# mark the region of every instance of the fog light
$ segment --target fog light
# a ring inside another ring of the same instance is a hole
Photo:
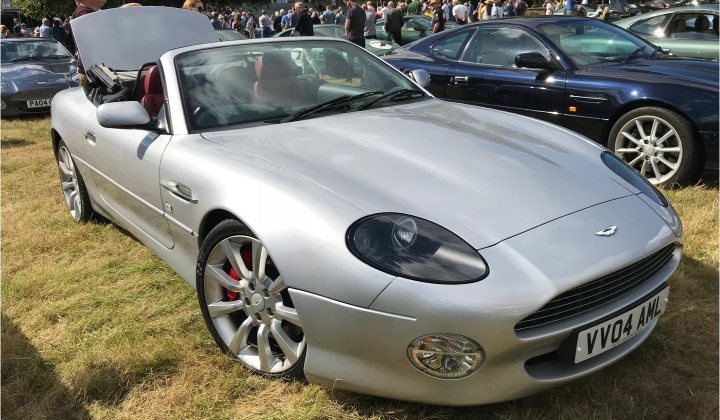
[[[477,371],[484,361],[484,352],[481,346],[472,339],[457,334],[432,334],[416,338],[408,347],[408,356],[411,362],[415,367],[428,375],[443,379],[457,379],[465,377]]]
[[[0,109],[4,109],[6,106],[5,102],[2,100],[0,100]]]

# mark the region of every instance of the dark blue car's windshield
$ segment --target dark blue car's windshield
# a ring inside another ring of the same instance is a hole
[[[579,67],[586,67],[597,64],[615,61],[624,61],[636,58],[648,58],[656,52],[656,47],[620,28],[593,19],[571,20],[561,20],[561,21],[539,25],[538,29],[551,39],[556,46]]]
[[[58,42],[51,40],[40,40],[32,42],[3,42],[1,52],[2,55],[1,60],[4,64],[15,61],[37,59],[71,59],[72,57],[68,51]]]

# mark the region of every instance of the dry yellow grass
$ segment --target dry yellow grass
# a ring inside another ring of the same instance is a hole
[[[49,139],[49,119],[2,121],[2,414],[5,419],[98,418],[141,419],[216,418],[278,419],[351,418],[449,419],[466,418],[712,418],[718,418],[718,188],[701,186],[667,192],[685,225],[685,259],[672,281],[671,303],[654,334],[640,349],[613,367],[573,384],[521,400],[481,407],[447,408],[400,402],[329,390],[314,385],[268,381],[250,374],[218,352],[202,321],[193,290],[142,245],[111,224],[94,223],[79,225],[70,221],[62,201]]]

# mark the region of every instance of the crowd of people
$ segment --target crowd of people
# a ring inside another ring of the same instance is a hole
[[[292,29],[299,35],[313,35],[312,25],[332,24],[345,26],[348,39],[359,41],[376,37],[375,22],[384,20],[384,27],[390,39],[397,42],[401,38],[400,30],[404,23],[403,15],[424,15],[432,20],[433,33],[444,30],[446,21],[461,24],[482,20],[524,15],[528,6],[525,0],[486,0],[480,3],[470,0],[414,0],[396,2],[385,0],[379,2],[367,1],[360,4],[352,0],[345,2],[345,7],[333,3],[323,6],[297,2],[287,10],[281,9],[271,13],[263,9],[257,17],[251,10],[206,8],[202,0],[186,0],[182,8],[205,14],[216,29],[229,29],[242,32],[250,38],[261,37],[269,37],[283,30]],[[360,37],[360,28],[364,29]]]
[[[26,23],[20,22],[19,18],[14,18],[14,23],[12,29],[4,25],[0,25],[0,38],[53,38],[67,47],[68,45],[68,38],[70,27],[70,19],[62,16],[56,16],[52,18],[43,18],[41,26],[37,26],[32,30],[28,28]]]

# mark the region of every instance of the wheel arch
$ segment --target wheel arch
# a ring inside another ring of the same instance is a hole
[[[612,150],[611,140],[609,137],[611,131],[616,122],[626,113],[639,108],[646,107],[656,107],[663,108],[676,113],[686,119],[692,128],[692,129],[696,142],[699,138],[699,131],[693,120],[689,116],[689,115],[671,104],[662,101],[651,99],[640,99],[622,105],[610,117],[604,131],[603,136],[605,140],[604,146]],[[703,163],[705,159],[703,148],[699,147],[698,149],[702,155]]]
[[[51,128],[50,132],[51,142],[52,140],[53,152],[54,153],[56,160],[58,156],[58,152],[59,144],[62,139],[62,138],[58,132],[53,128]]]
[[[213,228],[223,221],[230,219],[235,220],[249,228],[249,226],[239,217],[233,213],[225,209],[213,209],[204,216],[199,226],[197,238],[198,238],[198,249],[199,249],[207,236]]]

